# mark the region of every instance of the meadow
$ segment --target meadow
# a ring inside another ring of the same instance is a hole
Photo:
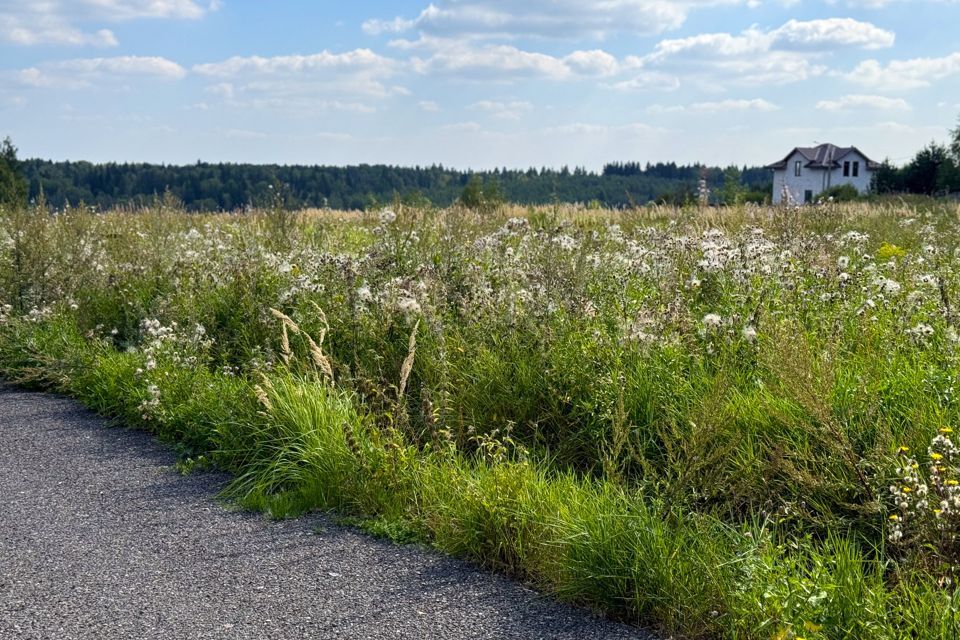
[[[96,411],[151,431],[177,448],[184,473],[219,467],[234,475],[227,497],[280,518],[329,509],[375,535],[434,546],[608,615],[684,638],[956,638],[960,633],[960,452],[955,441],[960,434],[960,205],[940,201],[889,201],[804,207],[654,208],[599,212],[571,206],[469,210],[395,207],[369,213],[265,209],[239,215],[188,215],[171,202],[146,210],[98,213],[79,208],[52,215],[27,208],[0,211],[0,375],[15,382],[70,394]]]

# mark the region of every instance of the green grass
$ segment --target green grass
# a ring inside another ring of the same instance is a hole
[[[952,520],[912,518],[905,538],[890,543],[889,514],[900,513],[890,490],[900,445],[922,454],[939,430],[958,423],[955,293],[960,285],[957,209],[931,202],[922,209],[889,204],[794,211],[753,209],[576,214],[538,211],[521,222],[499,215],[402,211],[392,226],[370,219],[284,221],[147,212],[134,216],[72,214],[51,219],[21,212],[0,217],[0,309],[0,371],[11,380],[70,393],[98,412],[147,429],[179,448],[185,470],[215,465],[235,475],[228,494],[240,504],[286,518],[311,510],[333,510],[370,533],[399,542],[422,542],[526,581],[547,592],[683,638],[953,638],[960,629],[948,538],[957,530]],[[270,308],[289,315],[285,346],[281,324]]]

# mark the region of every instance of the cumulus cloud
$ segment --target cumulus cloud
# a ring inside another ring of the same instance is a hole
[[[88,87],[100,82],[119,79],[128,80],[142,78],[158,80],[179,80],[187,74],[186,70],[178,64],[162,57],[120,56],[116,57],[73,59],[39,65],[13,72],[12,79],[22,85],[37,88],[64,89],[78,89]]]
[[[391,20],[372,19],[364,23],[363,28],[368,34],[397,33],[412,30],[438,37],[513,38],[536,36],[551,38],[589,37],[601,39],[616,33],[651,35],[678,28],[684,23],[689,13],[698,8],[713,6],[752,4],[747,0],[527,0],[520,2],[509,0],[440,0],[427,6],[416,18],[397,17]]]
[[[864,110],[898,110],[903,111],[910,110],[910,106],[905,100],[875,95],[852,94],[843,96],[835,100],[824,100],[817,102],[816,109],[830,111],[856,111],[860,112]]]
[[[817,20],[803,21],[791,20],[769,34],[772,39],[771,47],[775,48],[788,49],[792,48],[821,50],[842,47],[854,47],[866,49],[874,49],[889,48],[894,44],[895,36],[893,32],[877,27],[870,23],[847,18],[831,18]]]
[[[500,101],[482,100],[469,106],[468,109],[482,111],[488,113],[491,117],[504,120],[518,120],[535,108],[531,102],[515,100],[511,101]]]
[[[576,50],[562,57],[523,49],[507,44],[479,43],[475,41],[423,36],[415,40],[394,40],[389,44],[396,49],[417,53],[409,59],[409,67],[415,72],[426,75],[441,74],[456,75],[464,79],[505,81],[536,77],[558,80],[588,77],[604,77],[617,74],[621,69],[619,60],[603,50]]]
[[[720,77],[744,84],[786,84],[821,75],[828,69],[822,64],[822,54],[845,48],[872,49],[888,47],[894,43],[894,34],[868,23],[849,19],[824,19],[805,21],[790,20],[777,29],[765,30],[750,28],[736,35],[729,33],[705,33],[683,38],[662,40],[649,55],[626,59],[628,65],[648,70],[656,69],[700,75],[706,78]]]
[[[182,19],[198,19],[220,7],[217,0],[205,6],[192,0],[50,0],[40,2],[25,2],[18,0],[0,0],[0,40],[15,45],[40,45],[45,44],[107,47],[118,46],[117,38],[111,30],[102,27],[102,22],[115,22],[149,18]]]
[[[906,60],[894,60],[884,64],[874,59],[862,61],[853,70],[843,76],[851,82],[883,91],[897,91],[914,89],[928,86],[937,81],[960,74],[960,51],[941,57],[917,58]]]
[[[402,71],[403,65],[392,59],[379,55],[366,48],[338,53],[326,51],[308,55],[265,56],[237,56],[221,61],[194,65],[191,71],[200,76],[210,78],[212,82],[206,89],[207,93],[222,99],[224,105],[238,109],[271,110],[293,115],[307,115],[325,111],[352,112],[358,114],[374,113],[378,107],[368,103],[369,98],[380,100],[399,95],[410,95],[407,89],[389,82]]]
[[[394,61],[375,53],[369,49],[358,49],[342,53],[334,53],[326,51],[310,55],[293,55],[268,57],[254,56],[235,56],[224,61],[194,65],[193,70],[198,74],[217,77],[231,77],[246,74],[276,75],[281,74],[305,74],[324,73],[332,71],[351,71],[362,70],[380,75],[389,75],[393,72],[395,65]]]

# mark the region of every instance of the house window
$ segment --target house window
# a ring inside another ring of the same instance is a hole
[[[811,190],[805,190],[804,193],[804,202],[810,204],[808,203],[812,203],[813,199],[813,191]]]
[[[794,176],[801,176],[801,161],[796,161],[795,164]]]
[[[843,176],[845,177],[849,177],[850,175],[850,164],[852,164],[848,161],[845,161],[843,165]]]
[[[853,166],[853,177],[858,177],[859,173],[859,161],[854,161]]]

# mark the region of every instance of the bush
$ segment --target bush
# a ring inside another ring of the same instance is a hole
[[[824,191],[817,198],[824,201],[843,202],[848,202],[855,201],[861,198],[861,194],[854,185],[845,184],[841,185],[835,185]]]

